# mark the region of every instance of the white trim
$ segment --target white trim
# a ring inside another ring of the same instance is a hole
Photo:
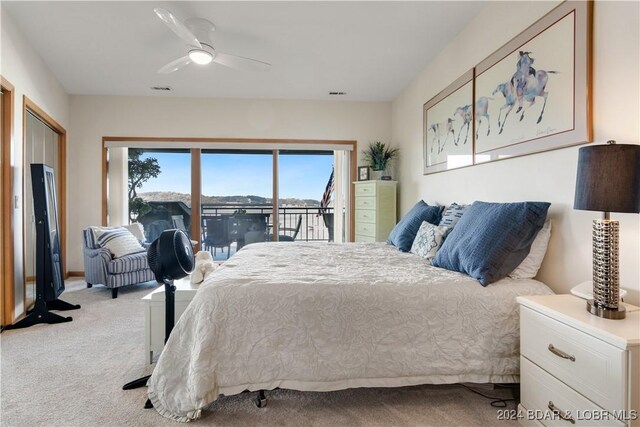
[[[353,151],[353,145],[349,144],[313,143],[289,143],[229,142],[215,142],[161,141],[105,141],[105,148],[135,148],[192,149],[222,149],[245,150],[261,150],[270,151],[275,150],[328,151]]]

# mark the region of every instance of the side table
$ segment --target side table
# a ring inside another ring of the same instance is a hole
[[[145,361],[151,364],[154,360],[154,356],[159,356],[164,346],[165,330],[165,290],[164,286],[160,286],[142,298],[145,303]],[[176,290],[175,299],[175,321],[177,322],[184,311],[197,292],[199,285],[191,285],[189,277],[175,281]]]

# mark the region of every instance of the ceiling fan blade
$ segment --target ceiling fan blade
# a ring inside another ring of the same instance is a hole
[[[159,18],[177,35],[184,41],[189,45],[197,47],[202,48],[201,44],[192,32],[183,24],[170,12],[164,9],[160,8],[154,8],[154,11]]]
[[[157,73],[162,74],[168,74],[176,71],[190,64],[191,61],[188,55],[177,59],[167,64],[159,69]]]
[[[213,62],[232,68],[237,69],[242,69],[256,71],[267,71],[271,68],[271,64],[261,61],[253,59],[224,53],[216,52]]]

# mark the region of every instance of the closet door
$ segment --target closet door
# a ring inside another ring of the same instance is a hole
[[[4,325],[5,319],[5,287],[10,285],[9,281],[5,276],[4,261],[5,257],[4,248],[5,246],[4,221],[9,219],[5,218],[4,205],[4,199],[0,205],[0,325]],[[4,193],[4,175],[5,163],[4,152],[5,150],[4,145],[10,143],[4,139],[4,130],[8,123],[5,123],[4,98],[4,92],[0,86],[0,139],[1,143],[0,160],[0,188]]]
[[[25,293],[25,307],[29,308],[33,304],[35,296],[35,284],[36,272],[35,268],[36,236],[36,227],[33,206],[33,198],[30,165],[34,163],[43,163],[53,168],[57,183],[59,179],[59,135],[52,129],[28,110],[26,115],[25,142],[24,198],[25,214],[25,274],[26,278]]]

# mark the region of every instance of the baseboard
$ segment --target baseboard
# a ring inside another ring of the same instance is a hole
[[[70,277],[84,277],[84,271],[68,271],[67,274]]]

